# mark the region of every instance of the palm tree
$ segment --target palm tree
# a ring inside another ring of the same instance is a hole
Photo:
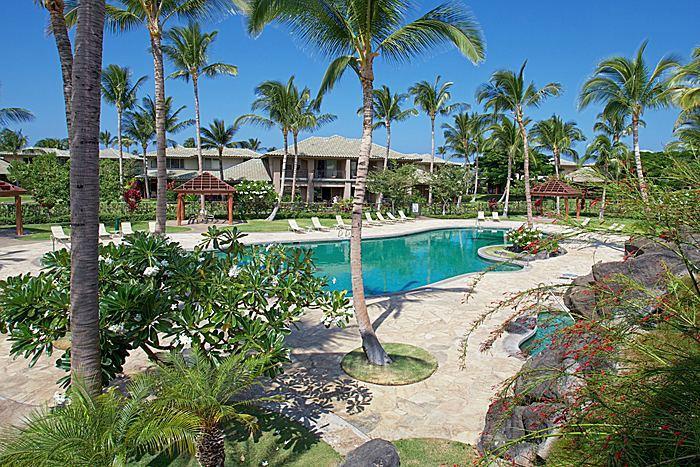
[[[178,19],[185,19],[190,20],[203,17],[233,9],[234,4],[244,8],[246,2],[242,0],[119,0],[110,4],[108,11],[110,25],[114,31],[126,31],[141,26],[145,27],[148,31],[150,39],[150,49],[153,57],[154,65],[156,124],[157,174],[156,233],[165,233],[167,202],[166,197],[167,181],[166,158],[166,138],[165,89],[162,40],[165,26],[168,21]]]
[[[166,143],[173,147],[177,146],[177,142],[166,137],[169,134],[177,134],[195,123],[194,119],[180,120],[180,113],[186,109],[186,106],[181,106],[175,109],[173,98],[170,96],[165,99],[163,107],[165,119]],[[151,96],[147,96],[142,99],[141,108],[149,115],[154,129],[156,128],[157,116],[156,103]],[[158,137],[156,132],[156,142]]]
[[[256,97],[250,108],[254,111],[262,110],[267,115],[247,114],[238,118],[234,125],[239,126],[246,123],[250,123],[267,127],[277,126],[283,135],[283,155],[281,171],[281,178],[277,201],[273,210],[266,220],[270,221],[274,219],[279,208],[284,192],[288,154],[288,137],[294,126],[297,116],[300,111],[299,105],[303,100],[303,94],[310,94],[309,88],[305,88],[300,92],[294,83],[294,75],[285,84],[279,81],[266,81],[257,86],[255,91]]]
[[[238,71],[236,66],[223,63],[208,63],[208,49],[217,36],[218,31],[213,31],[209,33],[202,33],[199,24],[190,22],[187,27],[174,27],[166,33],[166,43],[163,47],[163,52],[173,63],[176,69],[169,77],[174,78],[179,78],[187,81],[192,80],[194,96],[195,124],[195,138],[198,161],[198,173],[203,174],[203,165],[200,112],[199,91],[198,83],[201,76],[214,77],[220,75],[236,76]],[[200,196],[201,209],[204,209],[204,196]],[[223,178],[223,167],[220,167],[222,180]]]
[[[700,110],[696,110],[692,112],[686,112],[682,114],[682,118],[676,122],[674,133],[677,139],[671,142],[667,145],[667,149],[674,150],[690,151],[697,158],[700,151]]]
[[[370,363],[384,366],[391,361],[378,340],[367,312],[362,275],[361,248],[361,227],[374,119],[373,104],[374,61],[381,56],[391,60],[408,60],[441,43],[452,43],[474,63],[484,59],[484,43],[479,26],[461,5],[449,3],[438,6],[412,22],[404,24],[407,10],[411,3],[407,0],[398,0],[390,2],[374,0],[341,0],[330,2],[319,0],[281,0],[274,2],[251,0],[248,31],[259,34],[266,24],[275,21],[288,24],[316,50],[332,58],[319,90],[319,97],[329,91],[348,69],[354,71],[362,86],[363,127],[352,210],[351,247],[350,257],[354,307],[364,350]]]
[[[251,150],[256,152],[263,149],[261,141],[257,138],[250,138],[247,140],[240,141],[236,143],[238,147]]]
[[[117,113],[117,144],[119,151],[119,176],[120,186],[124,186],[123,165],[123,152],[122,131],[123,113],[131,109],[135,104],[139,87],[146,81],[147,77],[142,75],[132,86],[131,79],[131,72],[128,67],[121,67],[112,63],[102,71],[102,96],[105,101],[115,106]]]
[[[684,113],[691,112],[700,108],[700,47],[696,47],[692,52],[691,56],[691,60],[688,64],[678,67],[675,71],[671,82],[674,90],[674,100],[681,110],[681,120],[684,116]]]
[[[0,126],[4,126],[10,123],[15,123],[28,122],[34,120],[34,115],[28,110],[21,108],[0,108]]]
[[[72,83],[73,53],[70,37],[68,33],[68,29],[66,15],[69,14],[73,17],[72,23],[77,20],[77,3],[71,6],[71,11],[66,11],[65,0],[34,0],[35,3],[46,9],[49,13],[50,19],[50,29],[55,41],[59,57],[63,87],[65,118],[69,140],[71,135],[71,113]]]
[[[184,452],[193,452],[199,420],[189,414],[178,409],[156,407],[150,398],[152,390],[143,377],[139,377],[128,385],[128,399],[114,389],[92,398],[82,383],[76,381],[72,386],[66,403],[51,410],[45,408],[32,413],[21,427],[12,429],[0,441],[0,464],[16,466],[46,466],[51,465],[108,467],[127,464],[129,460],[146,454],[175,448]]]
[[[159,365],[152,376],[153,385],[157,398],[154,405],[163,408],[165,412],[172,410],[176,413],[187,413],[196,420],[199,426],[199,435],[196,442],[196,456],[200,464],[205,467],[217,467],[225,465],[224,434],[222,423],[229,421],[236,421],[254,429],[256,421],[254,416],[238,412],[238,407],[251,404],[249,400],[234,399],[239,395],[256,384],[256,380],[271,366],[267,354],[241,352],[235,353],[215,365],[202,351],[193,347],[191,356],[187,360],[180,354],[172,353],[164,365]]]
[[[220,179],[224,181],[223,156],[223,152],[225,148],[235,147],[234,137],[239,128],[234,125],[227,126],[223,120],[215,119],[208,128],[201,128],[201,144],[203,148],[212,149],[217,149],[219,158],[219,163]]]
[[[16,154],[20,153],[28,144],[28,138],[23,134],[21,130],[15,131],[5,128],[0,133],[0,151]]]
[[[49,148],[54,149],[69,150],[68,142],[68,138],[42,138],[35,143],[34,146],[40,148]]]
[[[509,209],[510,190],[513,170],[514,161],[522,157],[523,150],[522,137],[520,132],[514,121],[504,115],[499,115],[494,118],[494,122],[490,128],[491,133],[487,141],[490,148],[497,153],[505,155],[507,159],[507,173],[505,190],[500,202],[504,201],[503,217],[507,217]],[[526,121],[526,125],[530,122]]]
[[[665,107],[671,103],[672,91],[668,75],[671,70],[679,65],[674,57],[663,57],[650,72],[643,55],[647,45],[646,40],[638,50],[634,58],[616,57],[606,59],[599,63],[592,76],[584,84],[579,97],[579,108],[584,108],[593,103],[603,103],[605,108],[604,112],[623,114],[631,117],[634,156],[639,187],[643,199],[646,200],[648,196],[639,146],[639,130],[640,120],[646,109]]]
[[[433,84],[426,81],[422,81],[410,87],[408,91],[414,98],[414,104],[426,113],[430,119],[431,127],[431,159],[429,171],[432,174],[434,170],[435,148],[435,122],[437,115],[448,115],[453,111],[458,108],[468,109],[468,106],[461,104],[448,104],[451,97],[450,89],[454,83],[450,82],[440,83],[441,78],[438,74]],[[428,204],[432,204],[432,185],[429,189],[428,200]]]
[[[594,158],[596,167],[607,178],[611,178],[613,172],[619,175],[621,168],[624,164],[628,150],[624,143],[611,139],[609,135],[605,134],[598,134],[588,147],[584,156],[585,159]],[[604,220],[607,187],[604,184],[599,212],[599,219],[602,224]],[[615,167],[615,171],[610,169]]]
[[[529,227],[533,227],[532,204],[530,189],[529,150],[524,109],[530,106],[537,106],[549,96],[558,96],[561,91],[561,84],[552,82],[537,90],[533,82],[526,84],[524,77],[524,72],[527,61],[525,61],[517,74],[510,70],[501,70],[493,73],[488,83],[481,85],[477,91],[477,98],[479,102],[483,102],[486,109],[491,109],[495,112],[506,111],[511,112],[521,134],[523,148],[525,193],[527,212],[527,222]]]
[[[70,307],[71,353],[70,357],[71,379],[84,381],[89,394],[96,395],[100,393],[102,384],[99,317],[98,256],[99,190],[99,144],[100,122],[100,74],[101,70],[105,5],[103,0],[80,0],[75,39],[76,53],[73,64],[73,91],[71,103],[72,108],[70,174],[71,249]]]
[[[154,122],[150,113],[141,107],[132,111],[128,111],[125,115],[124,130],[124,134],[133,141],[141,146],[142,150],[143,175],[146,198],[150,198],[150,188],[148,176],[147,151],[149,145],[153,140],[155,136],[155,131]]]
[[[553,115],[548,119],[537,122],[533,127],[532,134],[535,144],[532,148],[538,151],[548,151],[552,153],[554,159],[555,177],[559,180],[560,158],[562,154],[571,156],[574,160],[578,160],[578,154],[574,147],[575,143],[586,139],[582,132],[573,121],[565,122],[557,115]],[[560,214],[560,198],[556,197],[556,204],[557,214]]]
[[[106,131],[101,131],[99,135],[100,144],[102,144],[105,148],[109,148],[115,145],[117,141],[117,137],[112,135],[110,131],[104,130]]]
[[[631,125],[628,121],[628,115],[620,113],[602,112],[597,115],[597,119],[593,127],[593,131],[606,135],[615,143],[619,142],[622,137],[631,134]],[[640,120],[640,125],[643,125],[643,121]]]

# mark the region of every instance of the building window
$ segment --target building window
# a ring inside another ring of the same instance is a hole
[[[184,169],[184,160],[182,159],[166,159],[166,167],[169,169]]]
[[[150,162],[150,168],[152,169],[156,169],[157,167],[157,160],[155,159],[151,159]]]
[[[214,170],[219,168],[218,160],[214,159],[205,158],[204,161],[204,169],[207,170]]]

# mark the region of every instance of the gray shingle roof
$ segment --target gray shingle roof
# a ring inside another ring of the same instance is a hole
[[[248,149],[238,148],[225,148],[223,152],[223,158],[240,158],[247,159],[258,158],[261,156],[254,151]],[[180,146],[173,148],[169,146],[166,150],[166,157],[173,158],[197,158],[197,148],[187,148]],[[203,149],[202,152],[205,157],[218,157],[218,149]],[[156,151],[147,152],[147,157],[156,157]]]
[[[358,158],[361,140],[336,135],[328,137],[313,136],[299,142],[298,147],[299,155],[310,158],[336,159],[342,159],[349,158],[354,159]],[[423,162],[430,162],[430,154],[403,153],[390,149],[389,156],[389,160],[397,160]],[[370,155],[371,159],[384,159],[386,152],[386,147],[373,143]],[[266,153],[265,156],[283,156],[283,149],[277,149],[277,150]],[[435,163],[444,163],[444,160],[436,156]]]
[[[259,159],[251,159],[230,167],[224,170],[224,179],[232,181],[246,180],[253,181],[272,181],[262,160],[258,158]]]
[[[51,148],[26,147],[20,152],[16,154],[4,152],[0,152],[0,157],[7,155],[10,156],[34,156],[47,153],[55,153],[58,158],[70,158],[70,152],[71,151]],[[119,159],[119,151],[113,148],[108,148],[106,149],[100,149],[99,157],[102,159]],[[124,151],[123,154],[123,159],[139,159],[141,157]]]

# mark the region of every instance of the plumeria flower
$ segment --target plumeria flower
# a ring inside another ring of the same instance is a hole
[[[149,266],[144,270],[143,275],[147,277],[151,277],[156,275],[158,273],[159,269],[157,266]]]
[[[70,402],[69,398],[67,397],[65,393],[58,391],[54,393],[53,397],[53,401],[55,405],[60,406],[65,404],[69,404]]]
[[[232,278],[238,277],[238,276],[240,273],[240,267],[239,267],[236,265],[234,265],[228,272],[228,276]]]
[[[335,277],[332,277],[331,282],[332,284],[336,284],[337,280]]]
[[[192,339],[188,336],[180,336],[179,335],[178,340],[183,346],[190,346],[192,342]]]

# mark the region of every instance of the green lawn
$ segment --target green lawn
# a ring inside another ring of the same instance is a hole
[[[49,240],[51,237],[50,227],[57,224],[24,224],[25,235],[19,238],[23,240],[29,240],[33,241],[40,240]],[[135,231],[143,231],[148,230],[148,222],[133,222],[132,226]],[[191,230],[187,227],[167,226],[167,233],[186,232]],[[70,234],[70,229],[69,224],[65,223],[66,224],[58,224],[62,226],[66,234]],[[14,229],[15,225],[6,225],[4,226],[0,226],[0,229]],[[113,225],[106,225],[108,232],[113,233]]]
[[[273,221],[268,221],[261,219],[252,219],[239,224],[233,225],[236,227],[242,232],[284,232],[289,231],[288,219],[277,219]],[[311,220],[309,219],[301,218],[296,221],[301,228],[307,228],[311,227]],[[335,226],[336,222],[335,219],[319,219],[322,225],[329,228]],[[345,219],[345,223],[349,224],[349,219]]]
[[[0,203],[14,203],[16,198],[12,197],[0,197]],[[34,201],[32,195],[21,195],[22,203]]]
[[[471,466],[477,458],[477,454],[475,450],[472,446],[458,442],[443,439],[423,438],[413,438],[409,439],[401,439],[393,442],[399,453],[402,466],[457,466],[462,467],[467,466]]]

